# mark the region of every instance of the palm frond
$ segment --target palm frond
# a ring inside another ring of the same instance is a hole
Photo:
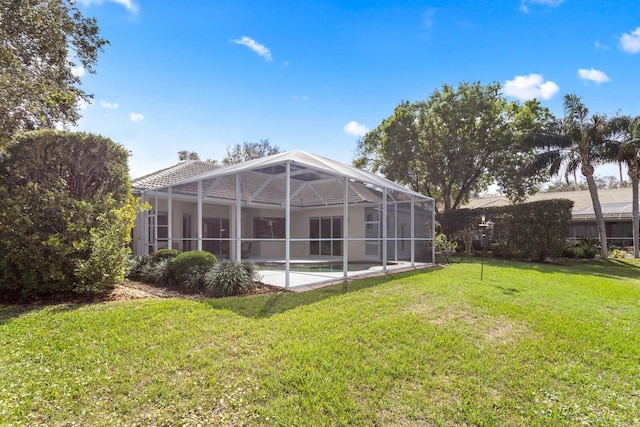
[[[557,134],[531,134],[525,137],[523,141],[526,148],[533,149],[542,149],[546,150],[557,149],[562,149],[570,147],[572,144],[572,140],[563,135]]]
[[[640,140],[640,116],[637,116],[632,122],[630,125],[629,129],[633,140]]]
[[[581,98],[575,94],[567,94],[564,98],[564,108],[565,120],[581,124],[585,122],[589,112],[588,108],[583,103]]]
[[[520,174],[525,177],[534,175],[542,171],[547,170],[551,172],[561,165],[563,156],[560,150],[552,150],[548,151],[545,151],[535,155],[527,165],[521,170]]]

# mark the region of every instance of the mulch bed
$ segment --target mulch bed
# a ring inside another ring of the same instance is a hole
[[[104,300],[110,301],[151,298],[190,298],[194,299],[201,298],[211,298],[202,294],[181,292],[176,290],[153,286],[142,282],[125,281],[116,285],[114,289],[105,296]],[[244,295],[251,295],[274,294],[289,292],[283,288],[258,282],[254,288],[250,292]]]
[[[96,303],[108,301],[133,300],[138,299],[163,298],[187,298],[194,299],[211,298],[202,294],[183,292],[177,290],[154,286],[141,282],[129,281],[125,281],[118,284],[110,291],[102,295],[96,296],[80,296],[76,294],[58,294],[31,300],[21,300],[13,298],[4,298],[0,295],[0,304],[37,305],[75,304],[92,303]],[[252,291],[244,295],[252,295],[275,294],[284,293],[289,291],[279,287],[258,282]]]

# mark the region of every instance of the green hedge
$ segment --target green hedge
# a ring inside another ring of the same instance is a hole
[[[217,264],[217,258],[211,253],[204,251],[188,251],[180,254],[173,260],[173,270],[178,281],[181,282],[186,278],[192,269],[209,269]]]
[[[543,262],[547,257],[560,255],[566,245],[565,240],[568,233],[573,202],[565,199],[553,199],[549,200],[507,206],[473,209],[461,209],[447,212],[439,215],[438,219],[443,233],[449,236],[460,235],[463,230],[476,229],[477,233],[476,240],[480,237],[479,223],[483,214],[495,224],[490,236],[492,243],[491,247],[495,254],[507,258],[519,258]]]
[[[152,256],[154,261],[159,261],[165,259],[172,258],[172,259],[177,257],[177,256],[181,254],[181,251],[177,249],[168,249],[164,248],[166,249],[160,249],[153,252]]]
[[[93,294],[106,291],[124,278],[129,252],[130,233],[139,204],[131,194],[127,165],[129,153],[125,148],[100,135],[42,130],[16,135],[0,158],[0,295],[9,299],[26,299],[55,294],[71,292]]]

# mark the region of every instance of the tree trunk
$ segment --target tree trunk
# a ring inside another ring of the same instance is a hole
[[[583,170],[583,174],[586,178],[597,223],[601,247],[601,259],[608,259],[608,250],[607,243],[606,228],[601,206],[597,191],[597,187],[592,173],[584,173],[584,167]],[[591,166],[591,172],[593,169]]]
[[[632,186],[632,210],[633,214],[632,219],[633,234],[634,258],[639,258],[639,242],[640,224],[639,201],[639,192],[638,185],[640,180],[637,173],[631,178]]]

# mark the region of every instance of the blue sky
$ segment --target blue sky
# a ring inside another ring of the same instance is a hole
[[[457,86],[461,81],[504,84],[504,95],[513,100],[537,97],[557,115],[562,115],[562,97],[569,92],[579,94],[592,113],[640,115],[640,3],[636,1],[545,0],[475,1],[257,1],[235,0],[227,1],[77,0],[83,14],[97,18],[103,36],[112,43],[99,58],[97,74],[89,75],[78,69],[85,90],[95,95],[92,104],[84,105],[77,129],[102,134],[131,150],[130,168],[133,178],[177,163],[179,150],[197,151],[202,158],[222,159],[227,146],[268,139],[283,150],[300,149],[348,163],[353,159],[358,137],[379,125],[402,100],[422,100],[444,83]]]

